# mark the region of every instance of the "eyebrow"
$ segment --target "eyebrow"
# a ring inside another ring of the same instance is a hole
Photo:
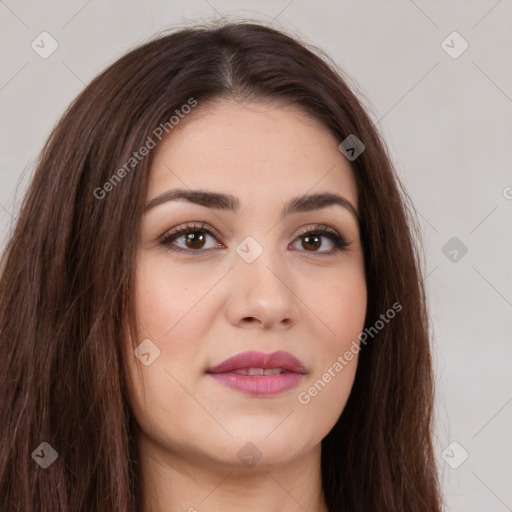
[[[199,205],[220,210],[231,211],[237,214],[240,210],[240,203],[239,199],[232,195],[202,190],[180,189],[173,189],[165,192],[157,196],[148,202],[145,208],[146,212],[166,202],[177,200],[182,200]],[[307,212],[329,207],[333,205],[338,205],[346,209],[359,221],[359,215],[357,211],[350,201],[343,197],[337,194],[328,192],[318,193],[298,196],[288,201],[285,205],[282,211],[282,217],[296,213]]]

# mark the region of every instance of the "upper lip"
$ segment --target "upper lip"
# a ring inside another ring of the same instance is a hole
[[[274,352],[269,354],[257,351],[249,351],[241,353],[229,358],[218,365],[207,370],[207,373],[226,373],[231,371],[249,368],[261,368],[266,369],[281,368],[286,371],[303,374],[307,373],[303,363],[293,355],[289,353],[281,351]]]

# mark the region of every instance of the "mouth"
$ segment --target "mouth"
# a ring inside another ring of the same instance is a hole
[[[266,397],[278,395],[297,386],[307,373],[304,364],[294,356],[285,352],[276,352],[269,354],[254,351],[250,351],[235,356],[206,371],[208,375],[221,385],[254,397]]]
[[[244,368],[242,369],[234,370],[229,373],[236,374],[252,376],[260,376],[273,375],[285,373],[292,373],[294,372],[289,372],[281,368]]]

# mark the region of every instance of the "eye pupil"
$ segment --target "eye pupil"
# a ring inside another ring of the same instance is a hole
[[[304,244],[303,244],[306,249],[308,244],[310,246],[309,248],[314,250],[318,249],[321,245],[321,241],[319,236],[314,235],[308,235],[303,238]],[[311,246],[312,244],[313,246],[312,248]]]
[[[186,236],[186,246],[192,249],[198,249],[202,247],[204,245],[205,239],[204,235],[199,231],[196,231],[192,232]],[[196,246],[197,243],[199,243],[199,246]]]

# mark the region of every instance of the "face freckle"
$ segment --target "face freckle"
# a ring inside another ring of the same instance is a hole
[[[338,149],[339,142],[326,128],[296,108],[225,102],[201,107],[191,114],[156,148],[149,181],[147,203],[173,190],[204,191],[232,196],[238,201],[238,209],[208,207],[182,198],[157,202],[144,214],[136,274],[136,300],[139,340],[150,339],[161,353],[151,365],[142,367],[143,386],[135,367],[139,360],[131,357],[131,402],[144,439],[154,441],[175,459],[217,460],[228,466],[241,464],[235,448],[251,441],[262,454],[262,463],[271,467],[319,449],[320,442],[336,423],[350,394],[357,364],[357,354],[339,373],[332,370],[334,363],[357,341],[365,320],[367,294],[357,213],[364,205],[357,205],[357,189],[352,167]],[[290,388],[270,396],[258,396],[232,388],[208,373],[209,369],[245,351],[286,352],[302,363],[305,370]],[[282,211],[294,198],[316,194],[335,195],[343,199],[313,210],[299,209],[282,217]],[[329,370],[331,378],[324,388],[311,393],[307,404],[298,400],[299,393],[309,391]],[[176,227],[196,225],[164,245],[160,242]],[[347,242],[340,250],[333,239],[323,229]],[[310,231],[310,238],[298,235]]]

